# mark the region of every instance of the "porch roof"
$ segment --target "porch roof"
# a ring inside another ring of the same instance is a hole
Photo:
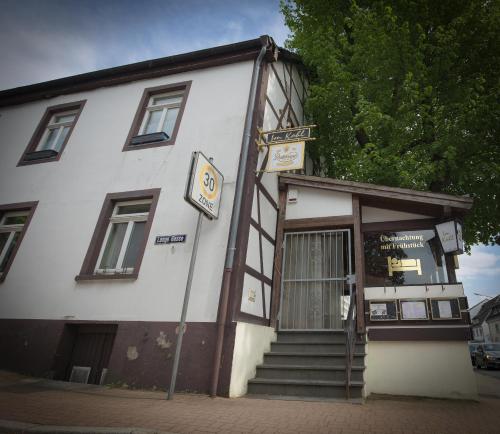
[[[393,208],[405,211],[415,212],[418,204],[418,211],[436,216],[465,215],[471,208],[474,200],[467,196],[458,196],[441,193],[436,193],[364,183],[322,177],[287,174],[279,174],[279,188],[289,185],[350,193],[358,195],[362,199],[363,205],[372,206],[380,208]]]

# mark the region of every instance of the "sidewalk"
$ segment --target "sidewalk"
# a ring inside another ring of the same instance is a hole
[[[500,429],[500,399],[481,398],[480,402],[470,402],[423,399],[369,399],[363,406],[349,403],[288,401],[241,398],[236,399],[212,398],[199,395],[177,394],[173,401],[166,401],[164,392],[136,391],[27,378],[0,371],[0,419],[38,424],[77,427],[117,427],[122,429],[113,432],[133,432],[133,426],[148,430],[176,433],[385,433],[428,433],[437,434],[454,433],[498,433]]]

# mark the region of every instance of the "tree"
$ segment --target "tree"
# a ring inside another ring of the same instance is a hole
[[[465,239],[467,243],[494,243],[500,232],[500,147],[499,138],[500,116],[500,2],[496,0],[382,0],[378,1],[320,0],[282,0],[281,8],[291,32],[287,47],[298,52],[311,72],[310,93],[306,107],[309,116],[318,126],[318,140],[309,149],[315,172],[338,178],[462,195],[467,194],[474,198],[474,206],[466,221]]]

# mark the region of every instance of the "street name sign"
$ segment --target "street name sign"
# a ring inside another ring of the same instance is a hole
[[[186,241],[187,235],[185,234],[180,234],[178,235],[164,235],[156,236],[155,241],[155,245],[167,244],[178,243],[183,243]]]

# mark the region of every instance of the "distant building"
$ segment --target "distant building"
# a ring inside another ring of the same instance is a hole
[[[500,294],[492,299],[486,300],[478,304],[479,309],[476,309],[470,312],[471,318],[473,339],[474,341],[490,343],[491,342],[500,342]]]

